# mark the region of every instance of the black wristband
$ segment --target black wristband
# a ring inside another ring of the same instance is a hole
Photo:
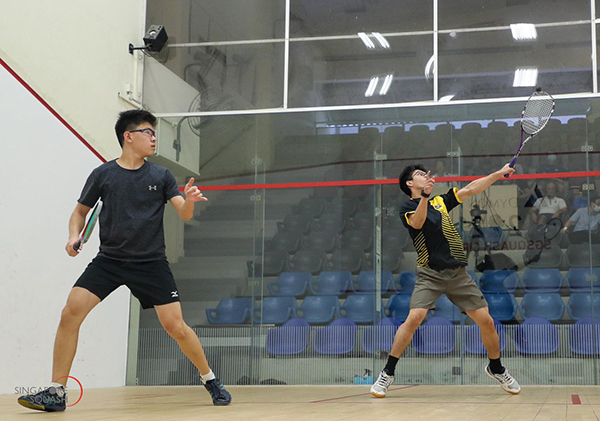
[[[422,191],[421,189],[421,196],[425,198],[429,198],[430,196],[430,194],[426,194],[423,189]]]

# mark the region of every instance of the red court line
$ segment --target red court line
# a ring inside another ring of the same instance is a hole
[[[572,396],[571,394],[572,402],[575,405],[581,405],[581,401],[579,395],[575,394],[573,394]]]
[[[3,67],[27,90],[53,115],[76,137],[95,155],[104,163],[107,161],[68,123],[62,117],[23,79],[0,57],[0,65]]]
[[[251,190],[270,189],[308,188],[319,187],[337,187],[367,185],[378,185],[397,184],[399,179],[372,179],[368,180],[354,180],[313,182],[291,183],[240,184],[234,185],[216,185],[200,186],[201,191]],[[579,171],[575,172],[546,173],[532,174],[514,174],[510,179],[519,180],[563,178],[600,177],[600,171]],[[480,178],[484,176],[454,176],[450,177],[442,177],[436,178],[436,182],[451,182],[472,181]],[[183,192],[183,186],[178,189]]]
[[[319,403],[349,398],[354,397],[362,396],[371,395],[370,391],[369,393],[364,393],[358,394],[339,397],[333,398],[314,401],[308,402],[311,403]],[[408,386],[400,387],[391,389],[388,391],[392,391],[404,389],[416,387],[420,386],[418,385],[410,385]]]

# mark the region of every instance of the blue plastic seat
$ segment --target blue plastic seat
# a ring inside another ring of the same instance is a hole
[[[398,272],[402,259],[404,258],[404,254],[401,248],[394,248],[384,247],[381,254],[381,266],[382,270],[387,271],[394,272]]]
[[[401,322],[405,321],[409,315],[410,309],[410,304],[411,296],[406,294],[397,294],[390,297],[390,298],[386,307],[386,312],[388,316],[396,319]]]
[[[467,270],[467,272],[475,282],[479,287],[479,280],[475,272],[476,271],[471,270]]]
[[[363,250],[347,249],[341,249],[339,250],[335,250],[331,257],[327,260],[327,269],[331,271],[349,271],[353,273],[358,273],[365,265],[366,256]]]
[[[299,249],[300,241],[302,237],[301,233],[293,231],[291,232],[277,232],[272,239],[265,245],[265,249],[268,251],[282,250],[288,253],[295,253]]]
[[[595,264],[600,261],[600,244],[572,244],[567,248],[566,257],[568,261],[570,267],[589,267],[591,262]]]
[[[340,316],[340,304],[337,296],[331,295],[324,295],[322,296],[309,296],[305,298],[300,306],[297,310],[297,315],[311,324],[318,323],[328,323]]]
[[[561,297],[558,293],[526,293],[520,304],[519,309],[522,316],[525,320],[532,317],[541,317],[551,321],[556,321],[562,319],[565,309],[565,305]]]
[[[517,350],[521,353],[531,355],[550,354],[556,351],[559,345],[559,332],[557,327],[544,318],[538,317],[532,317],[525,320],[521,325],[517,326],[514,330],[515,345]]]
[[[426,323],[419,327],[415,333],[413,342],[412,343],[414,348],[418,353],[427,354],[442,354],[452,352],[455,347],[455,328],[450,320],[440,317],[431,317]]]
[[[313,231],[310,235],[302,239],[302,249],[329,253],[333,251],[336,246],[338,241],[336,232],[328,231]]]
[[[555,268],[550,268],[548,269],[529,269],[525,270],[522,280],[522,284],[525,290],[529,292],[558,292],[561,288],[563,284],[563,278],[559,270]]]
[[[354,292],[361,293],[375,293],[375,277],[376,273],[373,271],[361,271],[358,276],[356,280],[351,284]],[[381,293],[384,294],[388,291],[390,284],[393,283],[393,276],[391,271],[381,271]]]
[[[354,295],[349,295],[342,306],[341,311],[342,315],[350,319],[356,323],[373,323],[375,320],[375,296],[372,294],[356,294]],[[381,308],[384,308],[382,304]]]
[[[301,296],[305,295],[309,284],[312,279],[311,272],[282,272],[279,276],[276,282],[268,283],[268,288],[271,295],[276,296]]]
[[[298,232],[306,235],[309,233],[311,224],[312,218],[305,215],[297,214],[288,214],[285,218],[283,222],[277,222],[277,227],[279,232]]]
[[[313,218],[317,218],[323,213],[326,203],[327,203],[325,198],[317,197],[312,197],[310,198],[301,199],[298,205],[292,207],[293,212],[296,214],[302,215],[312,219]]]
[[[435,305],[436,307],[432,314],[437,317],[442,317],[447,319],[453,322],[458,322],[462,319],[465,319],[465,315],[462,314],[460,309],[450,301],[450,299],[444,294],[437,299]]]
[[[255,262],[249,261],[248,264],[248,270],[249,276],[253,276],[252,269],[254,268],[255,273],[254,276],[277,276],[285,270],[287,262],[289,256],[287,252],[280,250],[274,251],[265,251],[262,258],[259,257]]]
[[[592,293],[572,293],[567,304],[567,310],[571,319],[576,320],[586,317],[592,317]],[[600,316],[600,294],[593,294],[593,317]]]
[[[342,249],[355,250],[367,251],[371,250],[373,243],[373,237],[372,228],[366,229],[347,230],[341,238],[340,242]]]
[[[319,273],[322,269],[327,255],[321,250],[299,250],[288,263],[289,271],[300,272],[309,272],[313,274]]]
[[[464,346],[466,351],[472,354],[477,354],[481,355],[488,353],[484,346],[481,339],[481,330],[476,323],[465,328],[464,333]],[[494,320],[494,324],[499,337],[500,345],[500,349],[501,353],[505,349],[507,341],[507,336],[506,327],[501,324],[498,320]]]
[[[517,303],[515,297],[510,293],[487,293],[483,295],[488,303],[490,316],[495,319],[502,321],[510,321],[514,319],[517,311]]]
[[[220,301],[216,309],[206,309],[206,315],[209,323],[212,324],[226,325],[231,324],[240,324],[244,323],[249,319],[251,308],[251,298],[228,298],[220,300]]]
[[[509,270],[485,270],[482,275],[479,281],[480,288],[484,293],[495,292],[514,292],[518,286],[519,282],[519,277],[517,272]]]
[[[351,272],[347,271],[326,271],[320,273],[315,281],[309,284],[309,288],[313,295],[334,295],[338,296],[346,293],[352,280],[353,280]]]
[[[367,328],[363,331],[362,342],[362,346],[365,352],[372,354],[381,351],[390,351],[392,347],[395,334],[397,329],[400,325],[400,322],[394,318],[388,318],[390,317],[381,319],[376,326],[374,326]]]
[[[346,354],[351,352],[354,348],[356,343],[356,335],[358,328],[354,322],[347,318],[338,318],[325,327],[316,329],[314,340],[314,349],[318,354],[333,355]]]
[[[266,341],[266,348],[268,353],[274,355],[294,355],[303,352],[306,348],[308,343],[310,328],[309,323],[300,318],[293,318],[284,323],[282,326],[275,329],[271,329],[267,332]]]
[[[416,272],[412,271],[404,271],[400,273],[398,279],[397,284],[395,284],[398,293],[403,294],[412,295],[417,278]]]
[[[255,309],[254,314],[254,323],[273,324],[282,324],[291,318],[296,317],[296,311],[297,305],[295,297],[264,297],[262,301],[262,311],[259,309]]]
[[[502,245],[503,237],[503,231],[501,227],[497,226],[491,227],[483,227],[479,228],[481,232],[475,229],[471,229],[467,236],[466,241],[471,244],[476,244],[475,247],[479,247],[479,250],[486,250],[486,244],[488,244],[492,247],[498,247]]]
[[[583,317],[569,328],[569,348],[575,353],[585,355],[600,355],[600,319],[595,317],[592,323],[592,317]]]
[[[592,268],[591,270],[588,268],[570,268],[566,277],[569,289],[574,292],[589,292],[593,287],[595,291],[600,291],[600,268]]]

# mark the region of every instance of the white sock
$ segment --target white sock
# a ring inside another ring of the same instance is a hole
[[[210,371],[206,374],[201,376],[204,382],[211,381],[209,380],[214,380],[216,377],[212,371],[213,370],[208,370]]]
[[[59,388],[64,388],[66,391],[66,387],[65,386],[61,384],[56,382],[52,382],[50,386],[50,387],[54,387],[58,389]]]

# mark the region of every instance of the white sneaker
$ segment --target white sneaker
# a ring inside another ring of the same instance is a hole
[[[387,395],[387,391],[388,387],[392,384],[394,380],[394,376],[387,373],[385,369],[379,374],[378,378],[371,388],[370,391],[372,395],[379,398],[383,398]]]
[[[507,392],[513,394],[518,394],[521,390],[520,386],[516,380],[510,375],[507,369],[505,369],[504,373],[500,374],[496,374],[492,373],[488,365],[486,365],[485,370],[486,375],[491,378],[499,382],[502,388]]]

